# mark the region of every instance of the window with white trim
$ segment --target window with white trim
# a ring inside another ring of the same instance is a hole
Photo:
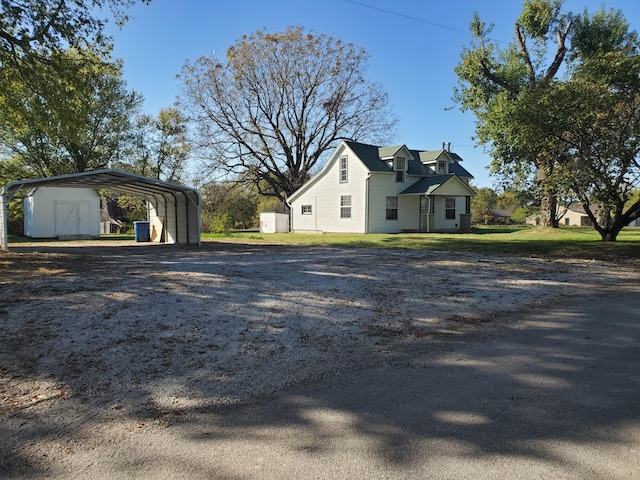
[[[340,183],[347,183],[348,181],[348,169],[347,156],[344,156],[339,158],[339,175]]]
[[[398,220],[398,196],[386,196],[386,220]]]
[[[351,218],[351,196],[349,195],[344,195],[340,197],[340,218]]]
[[[302,215],[311,215],[312,213],[312,205],[302,205],[301,207],[301,211]]]
[[[405,164],[405,159],[401,157],[395,159],[395,163],[396,181],[400,183],[404,182]]]
[[[446,173],[446,162],[444,161],[439,161],[438,164],[438,173]]]
[[[456,198],[454,197],[446,197],[445,200],[445,218],[449,220],[455,220],[456,216]]]

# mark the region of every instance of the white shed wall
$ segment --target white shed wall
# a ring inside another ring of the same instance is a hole
[[[88,188],[42,187],[36,189],[24,199],[24,235],[36,238],[50,238],[68,235],[85,235],[98,237],[100,233],[100,199],[98,194],[94,189]]]
[[[260,214],[260,233],[285,233],[289,232],[289,215],[281,213],[271,212],[264,212]]]

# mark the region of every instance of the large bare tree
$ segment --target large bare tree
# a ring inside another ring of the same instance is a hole
[[[181,73],[182,91],[179,103],[197,127],[201,147],[206,150],[210,170],[216,177],[253,183],[260,193],[284,199],[302,185],[322,159],[324,154],[342,138],[375,142],[387,140],[393,135],[396,120],[388,107],[388,97],[380,85],[365,78],[368,56],[363,49],[322,34],[308,33],[298,26],[277,34],[260,31],[241,38],[227,50],[225,63],[214,55],[186,63]]]

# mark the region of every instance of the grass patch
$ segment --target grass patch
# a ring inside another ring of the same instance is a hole
[[[271,244],[373,248],[470,252],[490,255],[535,256],[554,258],[576,258],[621,261],[640,258],[640,228],[629,228],[622,231],[619,236],[617,242],[608,243],[602,242],[598,233],[590,228],[578,228],[574,227],[557,229],[530,227],[495,227],[477,227],[469,234],[435,234],[417,233],[395,234],[268,234],[239,232],[227,234],[203,235],[203,241],[224,241]]]

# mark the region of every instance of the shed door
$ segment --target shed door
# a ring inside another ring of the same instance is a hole
[[[56,235],[59,236],[71,235],[90,234],[90,213],[89,202],[56,202]]]
[[[78,203],[56,202],[56,235],[78,235]]]
[[[78,202],[78,222],[79,234],[83,235],[87,235],[91,234],[91,228],[90,207],[89,202]]]

